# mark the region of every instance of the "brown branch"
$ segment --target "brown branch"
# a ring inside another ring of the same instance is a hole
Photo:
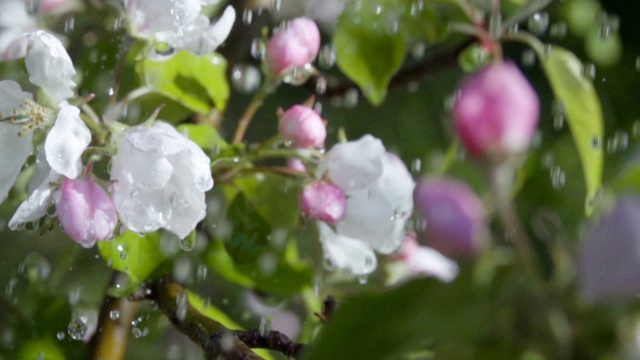
[[[435,54],[427,58],[422,62],[406,68],[397,73],[391,80],[388,87],[388,90],[400,89],[413,82],[422,80],[428,76],[458,65],[458,57],[465,48],[473,42],[473,40],[465,40],[455,47]],[[325,92],[317,97],[330,98],[336,96],[342,96],[348,91],[352,89],[357,89],[360,91],[354,82],[343,83],[327,88]],[[309,82],[307,88],[315,93],[316,86],[316,82]]]
[[[97,332],[92,339],[92,359],[113,360],[118,360],[125,359],[127,345],[131,330],[131,324],[137,313],[139,307],[139,303],[125,298],[117,298],[106,296],[102,306],[99,319]],[[112,314],[118,314],[114,317]]]
[[[235,331],[235,336],[251,348],[259,348],[277,351],[290,358],[299,358],[310,347],[307,345],[294,342],[281,332],[275,331],[271,331],[266,335],[262,335],[258,330],[252,329],[253,330],[239,331]]]
[[[254,353],[246,344],[237,337],[234,331],[228,329],[217,321],[203,315],[190,305],[186,297],[186,290],[179,284],[169,278],[165,277],[150,284],[146,298],[154,301],[170,320],[177,329],[203,348],[205,355],[205,359],[248,360],[263,360],[263,358]]]

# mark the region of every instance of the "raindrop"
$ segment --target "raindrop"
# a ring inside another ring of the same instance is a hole
[[[633,125],[632,132],[633,138],[636,139],[640,138],[640,120],[636,120]]]
[[[60,331],[56,334],[56,338],[60,341],[64,340],[66,335],[65,335],[64,331]]]
[[[281,7],[281,0],[271,0],[269,6],[269,10],[276,13],[280,11]]]
[[[291,67],[286,70],[283,75],[283,82],[296,86],[304,84],[310,76],[314,74],[315,70],[312,64],[307,64],[301,67]]]
[[[253,17],[253,12],[251,9],[247,8],[246,7],[243,11],[242,16],[242,20],[243,24],[248,25],[249,25],[252,23]]]
[[[111,310],[109,314],[109,318],[112,320],[117,320],[120,316],[120,314],[118,310]]]
[[[543,35],[546,31],[549,25],[549,17],[548,13],[544,12],[539,12],[534,14],[529,18],[527,23],[529,31],[537,35]]]
[[[259,333],[262,337],[266,336],[270,333],[271,329],[271,320],[266,318],[267,317],[261,317],[260,322],[259,329]]]
[[[411,170],[414,174],[418,174],[421,172],[422,164],[422,160],[418,158],[415,158],[411,163]]]
[[[346,108],[352,108],[356,106],[358,102],[359,98],[359,94],[357,89],[355,88],[350,88],[345,92],[343,104]]]
[[[326,78],[322,77],[319,77],[316,82],[316,85],[315,90],[318,95],[322,95],[325,94],[327,86],[327,82]]]
[[[135,327],[132,328],[132,333],[134,337],[135,338],[137,339],[143,336],[143,332],[139,328]]]
[[[591,81],[595,80],[596,74],[596,65],[592,63],[587,63],[583,68],[583,76],[590,79]]]
[[[636,66],[636,70],[639,71],[640,71],[640,57],[639,55],[636,59],[635,66]]]
[[[179,247],[184,251],[190,252],[194,249],[196,241],[196,237],[192,234],[191,234],[182,239],[181,238],[178,242]]]
[[[318,102],[316,102],[313,107],[314,110],[320,115],[322,114],[322,110],[323,108],[322,103]]]
[[[187,296],[187,292],[183,291],[176,296],[176,318],[180,321],[184,321],[186,318],[188,307]]]
[[[233,66],[231,79],[233,88],[240,92],[248,94],[256,91],[260,85],[261,79],[261,75],[259,70],[255,66],[246,64],[237,64]]]
[[[565,119],[564,106],[561,102],[557,101],[554,101],[552,107],[553,122],[553,126],[555,130],[561,130],[564,126]]]
[[[508,34],[510,35],[514,35],[518,33],[519,31],[519,25],[517,22],[509,25],[508,30]]]
[[[41,0],[27,0],[25,6],[26,4],[26,9],[29,15],[34,16],[39,12]]]
[[[119,254],[119,258],[122,260],[126,260],[127,258],[127,254],[126,252],[122,252]]]
[[[192,264],[190,259],[186,257],[182,257],[175,261],[173,268],[173,275],[176,280],[180,282],[185,282],[189,279],[192,272]]]
[[[367,275],[363,275],[358,277],[358,281],[360,285],[364,285],[368,283],[368,277]]]
[[[259,270],[263,275],[268,276],[273,275],[277,268],[278,264],[278,260],[277,256],[271,253],[264,253],[258,258],[257,262],[257,266]]]
[[[84,337],[87,331],[87,318],[82,316],[78,317],[78,318],[74,319],[69,323],[68,328],[68,333],[73,340],[83,340]]]
[[[202,281],[206,279],[208,270],[207,266],[203,264],[200,264],[197,269],[196,276],[199,281]]]
[[[252,40],[251,46],[250,48],[251,56],[256,59],[263,59],[266,54],[266,44],[263,38],[256,38]]]
[[[491,39],[498,39],[500,36],[502,21],[502,15],[498,12],[491,14],[489,21],[489,32]]]
[[[554,166],[553,168],[552,166],[550,173],[550,177],[552,182],[552,186],[555,190],[559,190],[563,188],[565,185],[566,180],[566,176],[563,170],[558,166]]]
[[[521,60],[524,67],[529,67],[535,64],[536,56],[535,52],[531,49],[526,49],[528,50],[523,51],[522,56],[522,60]]]
[[[46,280],[48,278],[51,271],[51,266],[45,257],[39,254],[34,252],[26,255],[24,259],[20,264],[18,268],[19,273],[25,276],[31,282]]]
[[[325,44],[320,50],[318,60],[319,65],[324,69],[328,69],[332,68],[335,64],[337,58],[335,48],[332,44]]]
[[[425,57],[424,56],[426,51],[426,45],[422,42],[420,42],[413,46],[411,53],[412,57],[416,60],[420,60]]]
[[[66,33],[70,33],[73,31],[75,24],[75,17],[72,16],[67,19],[64,24],[64,32]]]
[[[599,136],[595,136],[597,137],[592,138],[592,146],[594,149],[598,149],[602,147],[602,138]]]
[[[608,139],[607,144],[607,153],[614,153],[623,151],[627,149],[629,144],[629,137],[627,133],[623,131],[617,130],[612,137]]]
[[[559,39],[565,38],[567,33],[567,23],[563,21],[551,25],[550,29],[550,33],[551,37],[553,37]]]

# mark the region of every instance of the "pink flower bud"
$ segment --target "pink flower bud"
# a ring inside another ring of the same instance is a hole
[[[279,128],[280,133],[286,141],[291,141],[296,148],[322,147],[326,137],[326,130],[323,122],[319,114],[311,108],[299,105],[295,105],[283,114]]]
[[[312,62],[318,54],[320,46],[320,34],[317,25],[311,20],[304,17],[293,19],[288,28],[273,35],[267,47],[267,54],[269,65],[271,72],[278,75],[282,73],[287,69],[291,67],[301,67]]]
[[[537,95],[524,76],[511,61],[499,63],[493,63],[465,81],[461,88],[461,94],[454,107],[454,118],[455,128],[466,149],[471,155],[476,157],[488,155],[501,156],[521,152],[527,149],[537,126],[539,115],[539,101]]]
[[[485,221],[485,213],[482,203],[467,185],[451,179],[442,178],[435,180],[422,180],[416,187],[414,194],[414,202],[426,226],[425,231],[429,245],[448,256],[467,257],[473,256],[486,242]]]
[[[346,200],[345,194],[340,188],[333,184],[328,182],[321,181],[309,184],[303,188],[300,200],[300,205],[304,215],[314,219],[323,221],[332,224],[338,221],[344,216]]]
[[[96,241],[110,238],[117,224],[117,220],[115,208],[111,200],[103,188],[96,183],[90,175],[85,178],[81,177],[74,179],[64,178],[56,205],[56,211],[64,232],[81,245],[86,248],[94,246]]]

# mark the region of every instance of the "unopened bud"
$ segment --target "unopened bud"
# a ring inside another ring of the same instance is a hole
[[[454,117],[455,129],[466,149],[472,156],[479,157],[483,156],[502,157],[521,152],[527,149],[534,133],[539,119],[539,102],[537,94],[515,64],[508,62],[493,63],[466,80],[461,87],[461,94],[454,107]]]
[[[319,147],[323,147],[326,136],[326,130],[323,122],[319,114],[311,108],[299,105],[295,105],[283,114],[280,124],[279,131],[286,141],[291,141],[294,147],[300,148]]]
[[[56,204],[56,211],[64,232],[75,241],[87,249],[94,246],[96,241],[109,239],[112,235],[117,223],[115,207],[104,189],[97,184],[90,175],[85,178],[81,177],[74,179],[64,178]]]
[[[303,188],[300,200],[301,210],[305,216],[332,224],[338,221],[344,216],[346,200],[345,194],[340,188],[333,184],[324,181],[308,184]]]
[[[424,180],[418,183],[414,192],[414,203],[419,212],[425,227],[424,231],[430,246],[448,256],[457,257],[470,257],[477,253],[486,243],[485,212],[482,203],[467,185],[451,179],[442,178],[434,180]]]
[[[272,73],[279,75],[292,66],[296,68],[302,67],[312,62],[318,54],[320,46],[320,33],[316,24],[311,20],[304,17],[300,17],[291,21],[289,27],[273,35],[267,47],[267,56],[269,64],[269,68]]]

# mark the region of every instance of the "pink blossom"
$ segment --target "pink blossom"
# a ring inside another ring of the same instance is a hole
[[[393,257],[396,259],[394,266],[389,268],[390,272],[390,283],[394,283],[410,277],[419,276],[428,276],[437,278],[442,281],[447,282],[453,281],[458,274],[459,270],[457,264],[437,251],[429,247],[419,245],[415,237],[416,233],[411,233],[405,236],[400,252]]]
[[[322,147],[326,137],[326,129],[320,116],[316,111],[308,107],[299,105],[295,105],[288,110],[283,114],[280,124],[279,131],[285,140],[292,142],[293,146],[299,148]]]
[[[280,31],[273,35],[267,47],[267,55],[270,69],[274,74],[278,75],[282,73],[290,67],[302,67],[312,62],[318,54],[320,46],[320,34],[317,25],[311,20],[304,17],[300,17],[291,21],[290,25],[287,29]]]
[[[502,156],[524,151],[528,147],[537,125],[539,116],[539,101],[536,93],[516,65],[508,61],[490,65],[465,81],[461,89],[461,94],[454,108],[454,120],[455,128],[467,151],[473,156],[479,157],[487,155]]]
[[[56,211],[64,232],[81,245],[86,248],[94,247],[96,240],[104,240],[111,237],[117,223],[116,210],[111,200],[103,188],[95,182],[91,176],[74,179],[64,178],[56,205]]]
[[[308,217],[326,222],[332,224],[338,221],[344,216],[346,201],[345,194],[340,188],[333,184],[325,181],[307,184],[303,189],[300,200],[301,211]]]
[[[450,179],[443,178],[434,180],[424,180],[418,183],[414,192],[414,202],[426,227],[425,231],[428,243],[434,248],[448,256],[465,257],[473,256],[486,243],[485,220],[485,212],[482,203],[466,184]]]

